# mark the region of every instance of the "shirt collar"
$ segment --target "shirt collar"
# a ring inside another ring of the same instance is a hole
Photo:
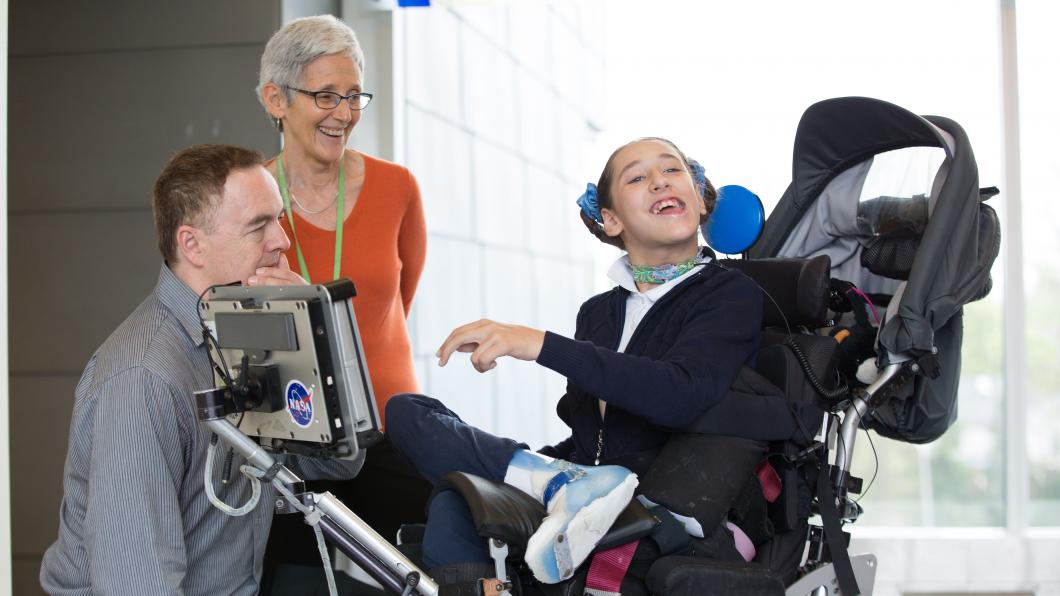
[[[198,346],[204,342],[202,327],[197,309],[199,297],[163,263],[155,290],[155,294],[159,300],[177,319],[191,340]]]
[[[638,289],[634,280],[632,268],[627,255],[623,255],[613,263],[608,272],[607,276],[620,286],[635,295],[642,295],[653,303],[700,269],[694,268],[678,277],[663,284],[655,286],[643,292]],[[696,262],[707,263],[712,258],[704,251],[700,255]]]

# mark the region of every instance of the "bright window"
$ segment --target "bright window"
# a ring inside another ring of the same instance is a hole
[[[1060,20],[1060,7],[1054,2],[1021,2],[1017,4],[1018,62],[1020,80],[1022,209],[1025,303],[1025,338],[1027,409],[1027,448],[1030,500],[1027,515],[1029,525],[1060,526],[1060,414],[1060,319],[1057,315],[1056,301],[1060,293],[1060,205],[1056,199],[1060,183],[1060,161],[1055,142],[1060,134],[1060,86],[1056,72],[1060,54],[1060,38],[1056,35],[1055,26]]]
[[[886,3],[814,2],[693,3],[685,2],[607,2],[604,27],[606,76],[601,137],[594,163],[602,164],[613,148],[633,138],[648,135],[668,137],[704,165],[715,185],[742,184],[757,192],[770,210],[790,182],[792,141],[801,112],[817,100],[857,94],[887,100],[917,113],[946,116],[961,124],[969,136],[978,161],[981,186],[1003,186],[999,15],[997,2],[957,0],[926,2],[898,0]],[[944,437],[929,445],[916,446],[873,437],[880,470],[863,503],[867,512],[858,526],[1000,526],[1005,524],[1004,395],[1002,352],[1002,270],[996,266],[992,295],[966,308],[959,420]],[[1060,460],[1055,432],[1040,434],[1053,439],[1050,445],[1028,445],[1042,454],[1032,470],[1046,481],[1031,494],[1060,496],[1055,462]],[[1046,408],[1045,396],[1060,393],[1056,378],[1057,352],[1033,355],[1052,362],[1040,364],[1043,382],[1037,408]],[[1041,205],[1046,206],[1057,187],[1056,151],[1038,151],[1037,158],[1050,177],[1039,184]],[[875,470],[874,452],[862,433],[855,453],[854,471],[868,482]],[[1047,37],[1056,17],[1035,19],[1056,53],[1055,36]],[[1041,424],[1057,427],[1060,405],[1054,397],[1052,419],[1043,417]],[[1041,233],[1056,242],[1058,219],[1046,217],[1050,229]],[[1043,112],[1058,102],[1054,95],[1035,98]],[[1054,261],[1060,251],[1039,251],[1040,262]],[[1044,290],[1038,300],[1044,309],[1057,293]],[[1060,291],[1060,268],[1054,266],[1053,287]],[[1042,326],[1043,338],[1059,336],[1055,322],[1051,332]],[[1003,216],[1003,194],[991,202]],[[1044,59],[1040,73],[1043,84],[1048,77]],[[1042,143],[1057,137],[1041,130]],[[1028,313],[1028,326],[1043,323]]]

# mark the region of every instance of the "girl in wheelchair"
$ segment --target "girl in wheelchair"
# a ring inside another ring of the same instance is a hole
[[[480,372],[489,372],[503,355],[535,362],[567,377],[567,393],[560,398],[556,411],[571,430],[570,438],[536,452],[516,440],[494,436],[467,424],[437,400],[421,395],[397,395],[387,404],[388,435],[434,485],[448,472],[461,471],[512,485],[541,502],[549,514],[527,543],[525,561],[538,581],[551,584],[570,578],[635,494],[675,512],[693,535],[728,537],[728,551],[736,553],[741,530],[724,526],[731,505],[754,477],[753,467],[764,457],[764,442],[717,436],[692,437],[675,431],[707,411],[727,393],[740,367],[753,361],[762,315],[761,291],[743,274],[716,264],[711,251],[698,245],[698,226],[710,216],[717,194],[701,166],[666,139],[643,138],[619,147],[609,158],[600,177],[578,201],[583,222],[597,238],[627,252],[608,271],[618,286],[585,302],[578,313],[575,337],[482,319],[454,329],[436,353],[443,367],[455,352],[469,352],[472,365]],[[489,561],[485,541],[476,533],[467,504],[453,491],[442,491],[431,501],[423,543],[424,562],[435,578],[457,577],[445,571],[468,563]]]

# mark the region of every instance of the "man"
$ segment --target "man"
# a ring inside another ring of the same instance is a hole
[[[229,517],[211,505],[204,492],[204,472],[210,433],[196,421],[193,392],[215,386],[197,312],[197,300],[210,286],[238,281],[250,285],[306,283],[290,269],[282,253],[290,244],[278,221],[284,211],[277,185],[257,152],[232,146],[202,145],[180,152],[167,165],[154,186],[154,217],[163,263],[155,289],[92,356],[77,387],[64,474],[64,490],[58,540],[46,551],[41,571],[41,585],[51,594],[256,594],[276,491],[264,484],[259,505],[245,517]],[[307,476],[350,477],[354,469],[344,464],[292,460],[288,464]],[[251,483],[237,472],[231,482],[218,491],[221,499],[238,507],[251,497]],[[220,464],[214,469],[213,486],[220,487]],[[244,462],[237,454],[232,469]]]

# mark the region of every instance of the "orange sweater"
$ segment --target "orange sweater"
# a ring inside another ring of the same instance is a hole
[[[353,303],[376,402],[382,418],[387,400],[395,394],[418,391],[409,336],[406,321],[424,264],[426,249],[426,227],[419,187],[411,172],[402,166],[363,154],[365,171],[363,186],[351,212],[344,222],[340,275],[354,281],[357,293]],[[334,263],[335,231],[318,229],[293,211],[297,236],[312,283],[330,280]],[[293,243],[285,255],[297,271],[298,261],[289,224],[285,220],[282,225]]]

